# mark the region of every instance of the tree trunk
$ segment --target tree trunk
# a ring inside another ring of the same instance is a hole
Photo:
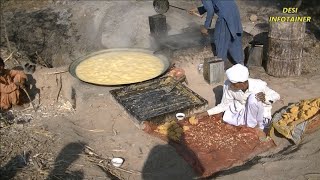
[[[290,22],[271,22],[270,25],[268,45],[268,53],[267,70],[267,74],[278,77],[295,76],[299,76],[301,73],[301,63],[303,50],[303,46],[305,31],[305,23],[295,22],[294,23]]]

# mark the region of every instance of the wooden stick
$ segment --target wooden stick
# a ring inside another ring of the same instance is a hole
[[[48,75],[52,75],[64,73],[68,72],[68,70],[64,70],[66,71],[60,71],[49,73],[46,74]]]
[[[115,119],[113,122],[112,129],[113,132],[115,137],[117,135],[117,131],[114,127],[115,123]]]
[[[94,151],[94,149],[86,145],[84,145],[84,147],[90,149],[88,150]]]
[[[110,164],[107,164],[108,166],[113,168],[117,170],[118,170],[131,174],[139,175],[142,173],[138,171],[128,170],[118,167],[115,167]],[[106,168],[103,164],[99,163],[101,164],[96,164],[99,166],[103,168]]]
[[[7,46],[8,48],[12,55],[14,53],[11,48],[10,42],[8,36],[5,22],[4,25],[5,37],[7,44]],[[10,56],[5,60],[4,61],[4,62],[10,59],[12,57]],[[20,65],[20,62],[15,59],[16,63]]]
[[[8,48],[11,53],[12,51],[11,50],[11,46],[9,40],[6,27],[6,23],[4,23],[5,39],[6,38]]]
[[[59,89],[57,94],[56,101],[58,102],[60,94],[62,87],[62,79],[60,73],[59,76]]]
[[[109,161],[109,160],[113,159],[111,157],[105,158],[102,157],[97,154],[93,151],[94,149],[86,145],[84,146],[87,150],[87,152],[84,152],[91,156],[95,157],[97,161],[98,159],[103,160],[98,162],[100,163],[97,163],[97,165],[103,168],[105,168],[109,170],[109,167],[110,168],[111,168],[121,171],[131,174],[133,174],[140,175],[141,173],[141,172],[133,170],[128,170],[118,167],[112,166],[114,165],[109,164]],[[108,162],[107,164],[106,164],[108,168],[106,168],[105,164],[103,164],[104,161]]]
[[[95,129],[91,130],[87,130],[87,131],[96,133],[103,132],[105,131],[103,130],[98,129]]]
[[[91,132],[96,133],[104,132],[106,130],[98,129],[86,129],[82,127],[78,126],[80,129]],[[112,132],[107,132],[110,133]]]
[[[22,112],[33,108],[31,106],[26,108],[20,111],[22,111]]]
[[[36,109],[33,104],[29,94],[24,87],[21,87],[21,88],[26,94],[30,102],[30,103],[36,113]]]
[[[138,175],[142,173],[138,171],[128,170],[118,167],[115,167],[115,169],[125,172],[132,174],[135,174]]]
[[[120,150],[122,149],[119,150],[115,149],[110,151],[119,152],[125,152],[127,150]]]
[[[5,62],[11,58],[14,52],[10,52],[12,53],[3,61]]]
[[[41,58],[36,50],[36,52],[37,58],[42,61],[44,66],[48,68],[48,66],[46,62],[42,59],[42,56]]]
[[[205,15],[201,15],[195,12],[192,12],[192,15],[194,15],[198,17],[203,18],[204,16]]]

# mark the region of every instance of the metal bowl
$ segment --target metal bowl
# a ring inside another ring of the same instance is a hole
[[[161,60],[164,65],[164,67],[160,74],[159,74],[155,77],[149,78],[151,79],[147,79],[144,81],[149,80],[158,77],[164,73],[166,72],[170,65],[170,63],[167,57],[161,54],[156,53],[156,54],[152,51],[145,49],[118,48],[116,49],[109,49],[103,50],[96,52],[90,54],[86,56],[80,58],[71,63],[69,67],[69,71],[71,75],[78,79],[82,80],[77,76],[76,71],[77,66],[83,61],[84,61],[94,56],[100,55],[101,54],[105,54],[109,52],[124,52],[122,51],[129,52],[141,52],[152,55],[157,57]],[[86,81],[83,82],[85,82],[98,85],[107,85],[111,86],[116,85],[125,85],[123,84],[99,84]],[[134,82],[130,83],[125,83],[128,84],[139,83],[137,82]]]
[[[177,120],[179,120],[179,121],[184,119],[186,115],[183,113],[177,113],[176,116]]]
[[[124,159],[122,158],[112,158],[111,161],[112,165],[116,167],[118,167],[122,166],[122,165],[124,161]]]

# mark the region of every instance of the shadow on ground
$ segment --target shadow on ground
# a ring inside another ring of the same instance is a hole
[[[155,146],[150,152],[148,157],[143,167],[142,172],[142,180],[164,180],[162,179],[170,180],[174,180],[178,179],[189,180],[193,179],[196,175],[191,166],[184,160],[182,158],[179,154],[177,154],[176,150],[172,145],[177,143],[168,137],[168,144]],[[192,160],[196,163],[199,170],[200,171],[203,169],[200,163],[195,161],[195,157],[190,156],[190,162]],[[184,146],[183,149],[183,153],[188,153],[193,156],[193,153],[188,147]],[[180,139],[178,143],[180,144],[185,144],[184,136],[182,132]],[[177,147],[183,147],[181,146],[174,146]],[[171,126],[167,129],[169,129],[173,126]]]
[[[4,166],[0,167],[0,175],[1,179],[5,180],[6,179],[11,179],[15,177],[19,170],[27,166],[28,160],[31,152],[30,151],[26,153],[22,153],[21,155],[18,155],[10,159],[10,161],[6,164]]]
[[[56,157],[54,165],[54,169],[49,174],[47,179],[49,180],[54,179],[52,180],[59,179],[71,179],[82,180],[84,177],[84,173],[81,171],[71,171],[68,169],[80,156],[84,151],[84,148],[86,144],[82,142],[73,142],[68,144],[60,151],[60,152],[58,156]]]

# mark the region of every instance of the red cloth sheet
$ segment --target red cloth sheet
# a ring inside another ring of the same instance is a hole
[[[192,125],[186,120],[177,122],[181,127],[188,126],[191,128],[183,133],[179,141],[173,141],[162,135],[154,131],[158,127],[150,123],[145,123],[146,127],[144,130],[148,133],[169,142],[176,150],[193,168],[197,174],[202,177],[208,177],[219,171],[228,169],[235,166],[241,165],[255,156],[275,146],[274,142],[271,140],[264,142],[260,142],[258,135],[254,129],[246,127],[237,127],[221,122],[221,115],[217,115],[202,119],[201,119],[197,125]]]

